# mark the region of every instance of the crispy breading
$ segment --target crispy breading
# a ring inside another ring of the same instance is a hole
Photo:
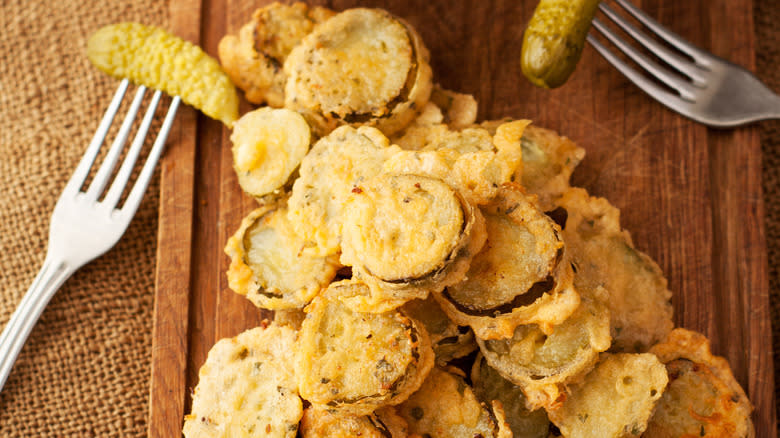
[[[578,291],[604,301],[610,311],[614,351],[642,352],[665,337],[673,327],[672,316],[673,309],[670,302],[671,293],[667,288],[667,282],[659,266],[648,256],[633,246],[629,233],[620,227],[619,210],[612,206],[606,199],[589,196],[585,189],[573,188],[566,191],[555,203],[564,210],[558,212],[566,217],[563,235],[577,272],[574,283]]]
[[[240,186],[247,194],[258,199],[266,195],[279,193],[283,187],[291,183],[290,179],[309,149],[311,138],[309,126],[299,114],[290,110],[264,107],[245,114],[235,123],[230,139],[232,143],[233,166]]]
[[[307,316],[302,325],[295,348],[295,372],[301,396],[308,401],[323,408],[332,408],[349,415],[367,415],[381,407],[400,403],[419,387],[433,365],[434,356],[425,327],[396,310],[383,313],[363,313],[352,311],[340,301],[341,296],[354,294],[353,289],[366,289],[365,284],[347,280],[332,284],[306,308]]]
[[[212,347],[204,364],[199,371],[199,381],[194,391],[191,413],[185,417],[183,433],[186,438],[231,438],[252,437],[260,435],[272,437],[295,438],[298,428],[298,424],[303,412],[302,401],[298,395],[297,384],[292,370],[294,362],[293,347],[297,333],[290,328],[271,325],[266,328],[259,327],[244,332],[233,338],[220,340]]]
[[[349,126],[343,126],[319,140],[302,160],[299,170],[299,176],[293,185],[292,192],[289,202],[289,216],[297,232],[305,242],[305,252],[321,255],[337,254],[340,250],[340,239],[344,204],[350,194],[355,187],[379,174],[386,158],[401,150],[396,146],[390,146],[386,137],[377,129],[369,127],[353,128]]]
[[[579,306],[579,296],[572,286],[573,270],[566,258],[563,243],[560,237],[560,227],[539,209],[534,197],[528,196],[520,186],[513,184],[505,184],[491,203],[481,208],[486,219],[488,237],[486,245],[473,259],[464,281],[450,286],[435,296],[445,313],[458,324],[471,326],[478,338],[487,339],[511,338],[516,326],[523,324],[539,324],[546,331],[563,322]]]
[[[529,192],[539,196],[539,201],[544,210],[548,210],[553,208],[552,200],[558,197],[570,187],[569,182],[572,172],[585,156],[585,151],[566,137],[562,136],[550,130],[531,125],[523,133],[522,142],[522,172],[517,174],[515,180],[521,183]],[[493,125],[497,122],[486,122]]]
[[[521,120],[507,123],[499,126],[495,134],[491,135],[487,130],[477,127],[454,131],[444,125],[436,124],[407,133],[415,136],[415,140],[407,139],[421,144],[420,150],[405,150],[390,157],[384,165],[384,171],[390,173],[407,173],[433,176],[443,180],[461,192],[466,199],[475,204],[484,205],[497,195],[500,185],[512,181],[521,163],[521,146],[520,139],[524,130],[531,121]]]
[[[457,130],[467,127],[475,123],[477,115],[478,107],[477,101],[472,95],[460,93],[445,89],[441,87],[438,84],[434,86],[430,99],[441,111],[443,116],[442,122],[446,124],[449,128]]]
[[[326,134],[339,125],[347,123],[376,126],[388,135],[405,128],[416,115],[416,108],[420,108],[428,101],[431,91],[431,69],[428,63],[428,52],[417,34],[407,23],[385,11],[377,9],[356,8],[343,11],[320,25],[294,48],[285,62],[284,69],[289,78],[285,90],[285,106],[300,111],[308,120],[317,134]]]
[[[480,403],[473,391],[456,369],[446,369],[435,367],[430,373],[420,389],[397,408],[399,415],[405,419],[409,425],[409,433],[416,437],[447,438],[472,438],[476,437],[493,438],[508,438],[513,435],[503,417],[503,410],[498,402],[491,406]]]
[[[437,139],[443,139],[446,132],[451,131],[459,131],[469,128],[473,128],[476,119],[478,106],[473,96],[454,92],[435,85],[431,94],[430,101],[419,109],[419,113],[415,118],[405,129],[390,136],[392,143],[397,144],[407,150],[420,150],[424,148],[430,143],[438,143]]]
[[[383,174],[356,187],[345,206],[342,233],[341,263],[352,268],[353,277],[366,282],[371,290],[370,300],[362,311],[382,311],[414,298],[425,298],[430,291],[438,291],[463,279],[472,258],[482,247],[485,239],[484,221],[480,212],[443,181],[419,175],[393,175]]]
[[[342,414],[332,409],[325,409],[312,406],[304,411],[300,426],[300,438],[352,438],[356,437],[367,438],[406,438],[408,434],[408,428],[404,419],[397,415],[392,407],[381,408],[372,414],[364,416],[354,416]]]
[[[701,334],[681,328],[673,329],[664,341],[651,348],[650,352],[656,354],[666,366],[670,382],[651,418],[645,436],[662,438],[685,436],[696,436],[716,438],[736,437],[751,438],[756,435],[751,419],[752,407],[744,391],[734,377],[725,358],[712,355],[709,341]]]
[[[504,377],[522,389],[526,397],[528,407],[533,409],[554,407],[565,398],[565,385],[580,378],[591,369],[598,359],[598,355],[609,348],[611,339],[609,335],[609,314],[600,303],[584,298],[576,311],[561,324],[554,327],[551,333],[545,334],[535,325],[521,325],[514,330],[513,336],[507,339],[487,340],[476,339],[481,351],[488,363]]]
[[[237,86],[244,91],[247,101],[258,104],[266,103],[274,107],[284,106],[284,89],[287,79],[282,67],[290,51],[299,44],[302,38],[311,32],[316,24],[332,16],[336,13],[324,7],[309,8],[305,3],[295,3],[289,6],[275,2],[255,11],[251,20],[240,29],[237,36],[231,35],[224,36],[218,46],[218,54],[223,68]]]
[[[294,231],[288,217],[286,208],[277,204],[268,204],[252,211],[243,221],[236,233],[228,241],[224,251],[232,260],[227,272],[229,287],[238,294],[244,295],[256,306],[267,309],[291,309],[302,308],[321,290],[325,288],[335,276],[339,267],[337,255],[321,256],[311,255],[301,252],[304,243]]]
[[[638,354],[619,353],[615,354],[602,353],[599,363],[580,383],[570,386],[568,394],[564,401],[555,407],[548,409],[549,418],[560,430],[563,436],[570,438],[617,438],[639,436],[645,431],[649,419],[668,382],[666,371],[662,363],[653,355],[648,353]]]

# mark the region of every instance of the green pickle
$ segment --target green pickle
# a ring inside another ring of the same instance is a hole
[[[156,27],[130,22],[125,22],[106,26],[99,29],[89,39],[87,45],[87,55],[92,64],[107,74],[119,78],[127,78],[135,83],[163,91],[173,96],[178,95],[186,103],[200,110],[206,115],[231,127],[238,118],[238,97],[235,87],[217,61],[197,46]]]
[[[534,84],[544,88],[555,88],[563,85],[574,70],[581,56],[587,34],[600,0],[540,0],[524,34],[521,58],[522,73]]]

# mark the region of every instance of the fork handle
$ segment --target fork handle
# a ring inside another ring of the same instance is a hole
[[[22,299],[0,336],[0,391],[1,391],[25,342],[44,309],[55,293],[72,274],[76,271],[62,260],[47,255],[42,267],[31,286]]]

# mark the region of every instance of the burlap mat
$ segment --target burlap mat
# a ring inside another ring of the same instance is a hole
[[[167,26],[168,4],[153,0],[56,1],[38,0],[4,0],[0,2],[0,234],[0,326],[4,326],[43,262],[47,245],[49,219],[58,195],[81,157],[118,83],[92,67],[84,54],[87,36],[104,24],[130,20]],[[159,178],[155,180],[126,235],[110,253],[76,273],[54,297],[34,330],[0,396],[0,437],[145,436],[150,362]]]
[[[117,83],[91,67],[83,54],[87,36],[103,24],[129,20],[167,26],[167,3],[153,0],[105,0],[100,2],[27,0],[3,0],[0,4],[0,174],[0,324],[4,325],[44,260],[50,214],[60,191],[80,157]],[[87,266],[70,279],[49,304],[0,396],[0,436],[145,436],[150,361],[158,194],[158,182],[156,178],[126,236],[108,255]],[[773,321],[780,321],[780,145],[780,121],[761,124],[771,281]],[[773,89],[780,90],[780,31],[774,25],[780,21],[780,9],[772,1],[757,1],[755,12],[758,40],[758,73]],[[774,350],[780,352],[780,338],[775,325]]]

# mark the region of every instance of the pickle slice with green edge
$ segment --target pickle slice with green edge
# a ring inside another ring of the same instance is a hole
[[[428,335],[423,326],[398,310],[381,313],[367,313],[355,312],[341,302],[342,298],[365,293],[368,287],[358,281],[346,280],[333,284],[325,291],[314,299],[306,309],[307,315],[300,330],[296,347],[296,359],[295,372],[301,396],[306,400],[322,408],[330,408],[342,413],[352,415],[368,415],[378,408],[400,403],[418,389],[433,365],[434,355]]]
[[[526,398],[520,387],[505,379],[494,369],[488,363],[482,354],[478,354],[471,371],[471,377],[475,394],[483,403],[490,404],[496,399],[502,403],[507,422],[511,428],[514,438],[547,438],[550,430],[550,424],[546,413],[543,409],[529,410],[526,405]]]

